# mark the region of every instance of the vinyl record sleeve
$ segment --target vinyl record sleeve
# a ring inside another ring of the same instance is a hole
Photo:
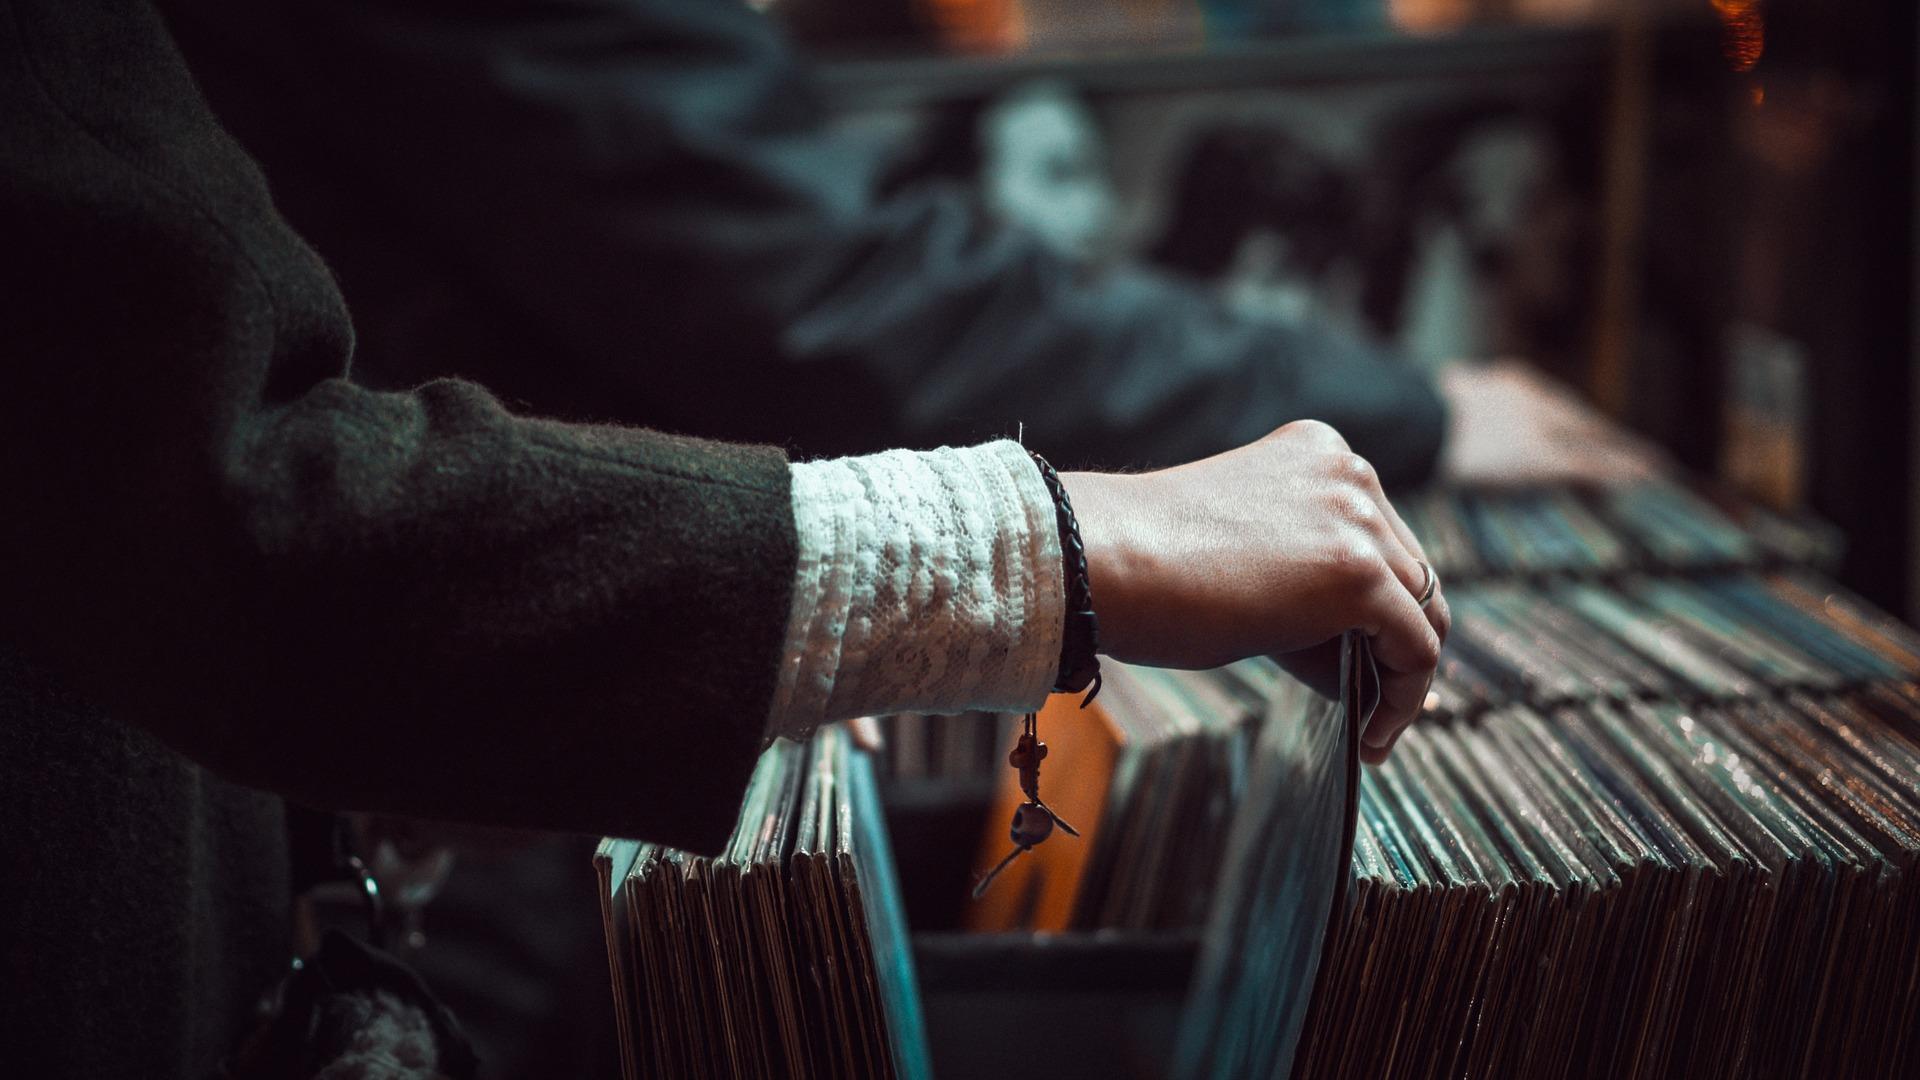
[[[1321,972],[1323,949],[1350,875],[1357,813],[1360,733],[1378,700],[1378,680],[1366,638],[1351,632],[1343,638],[1340,699],[1317,708],[1270,716],[1261,733],[1243,806],[1228,835],[1223,879],[1211,909],[1176,1048],[1174,1074],[1186,1079],[1288,1076]],[[1284,695],[1275,706],[1286,710]]]

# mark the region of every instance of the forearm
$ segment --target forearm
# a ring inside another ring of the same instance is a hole
[[[39,574],[14,588],[42,648],[59,653],[100,699],[226,775],[315,804],[518,825],[627,832],[706,849],[722,837],[756,753],[788,608],[793,552],[786,462],[774,450],[722,447],[627,429],[556,425],[511,416],[471,386],[445,384],[398,396],[327,383],[303,396],[294,411],[267,412],[220,477],[120,462],[147,495],[65,506],[57,489],[30,503],[32,535],[12,554]]]
[[[1064,468],[1143,468],[1194,460],[1252,441],[1285,422],[1312,418],[1334,425],[1395,486],[1416,483],[1432,473],[1447,419],[1443,402],[1425,374],[1373,343],[1328,329],[1288,327],[1241,317],[1192,284],[1144,269],[1121,268],[1097,273],[1054,256],[1021,232],[985,223],[969,201],[950,191],[924,188],[842,224],[808,256],[832,269],[817,276],[825,285],[789,311],[782,349],[796,375],[831,370],[842,384],[871,388],[881,404],[863,403],[889,442],[911,446],[984,437],[1011,430],[1017,421],[1047,433],[1051,456]],[[828,411],[814,418],[819,426],[846,428],[849,420]]]

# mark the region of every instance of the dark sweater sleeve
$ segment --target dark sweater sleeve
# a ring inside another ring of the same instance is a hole
[[[1017,229],[994,225],[962,191],[932,186],[876,202],[830,132],[807,75],[771,22],[738,0],[553,0],[448,5],[437,0],[295,0],[265,5],[227,0],[166,0],[195,55],[206,57],[217,107],[258,115],[252,130],[341,201],[336,210],[385,217],[459,289],[503,299],[536,338],[556,345],[541,390],[568,379],[611,389],[644,384],[647,415],[670,428],[785,441],[818,453],[928,446],[1009,435],[1022,420],[1063,464],[1119,466],[1167,464],[1230,448],[1303,416],[1332,422],[1392,481],[1417,481],[1433,467],[1445,421],[1440,400],[1425,376],[1373,346],[1335,333],[1249,322],[1185,281],[1138,270],[1090,275]],[[744,385],[757,391],[716,411],[714,387]]]
[[[636,835],[702,851],[722,844],[757,753],[787,616],[795,553],[787,465],[778,451],[517,417],[475,385],[444,380],[407,393],[372,393],[346,380],[351,325],[324,266],[276,216],[259,174],[208,115],[156,15],[143,4],[87,0],[0,0],[0,327],[9,355],[0,382],[0,555],[5,634],[67,672],[117,713],[230,777],[326,806]]]

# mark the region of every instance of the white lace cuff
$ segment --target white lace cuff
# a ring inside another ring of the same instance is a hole
[[[1057,672],[1064,615],[1061,553],[1052,499],[1031,459],[1016,443],[1003,440],[972,448],[896,452],[791,465],[798,557],[785,649],[768,720],[769,734],[801,738],[821,723],[884,712],[1027,711],[1045,699]]]

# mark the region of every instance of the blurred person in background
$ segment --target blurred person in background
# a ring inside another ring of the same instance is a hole
[[[1011,225],[961,185],[929,183],[876,199],[832,135],[805,65],[772,21],[737,0],[580,0],[449,5],[418,0],[246,4],[228,0],[167,0],[161,5],[218,116],[267,169],[283,212],[323,249],[359,319],[356,371],[375,385],[402,386],[457,372],[557,415],[614,418],[703,436],[774,441],[808,455],[930,445],[1008,434],[1022,421],[1076,464],[1159,465],[1234,446],[1293,418],[1316,417],[1337,427],[1395,485],[1429,475],[1444,435],[1445,407],[1427,377],[1348,335],[1239,319],[1206,291],[1135,267],[1093,268],[1031,231]],[[1017,178],[999,189],[993,207],[1016,205],[1026,192]]]

